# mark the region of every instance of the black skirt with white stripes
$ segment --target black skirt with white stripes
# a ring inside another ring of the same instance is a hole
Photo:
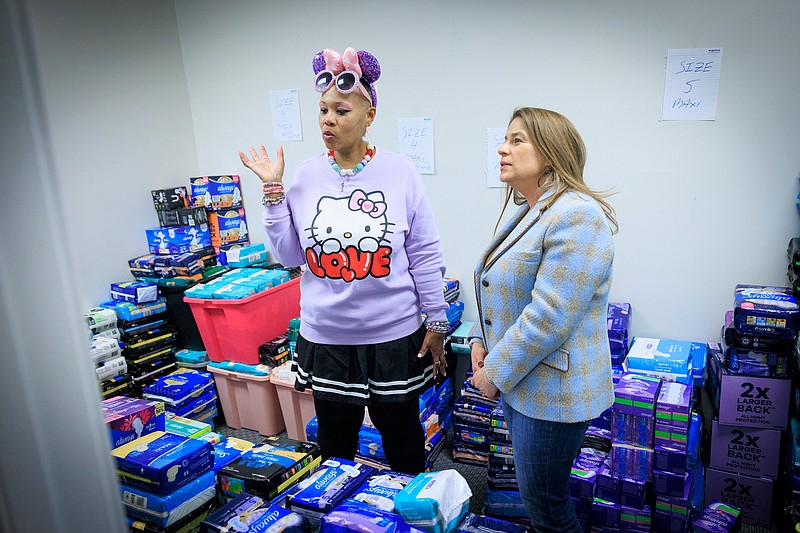
[[[430,352],[422,358],[417,357],[426,333],[424,325],[415,332],[403,338],[378,344],[358,345],[337,345],[312,343],[299,335],[296,346],[297,361],[297,378],[294,387],[301,392],[310,387],[315,398],[361,405],[369,405],[374,402],[405,402],[417,397],[433,384],[433,367]]]

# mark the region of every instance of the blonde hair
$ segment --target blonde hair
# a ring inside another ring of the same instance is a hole
[[[564,192],[575,191],[589,196],[598,202],[612,227],[612,234],[619,230],[614,210],[605,199],[611,194],[592,190],[584,183],[583,172],[586,160],[586,150],[583,140],[575,127],[565,116],[547,109],[527,107],[519,107],[513,113],[509,123],[517,118],[521,119],[532,142],[551,166],[539,187],[545,192],[553,191],[551,204]],[[505,202],[498,221],[498,226],[509,201],[513,197],[515,205],[523,205],[526,200],[519,192],[507,186]]]

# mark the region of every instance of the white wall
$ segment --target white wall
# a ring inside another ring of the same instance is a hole
[[[36,6],[32,20],[47,116],[50,124],[58,173],[62,179],[61,200],[67,211],[68,244],[82,261],[78,280],[82,309],[108,299],[109,283],[131,279],[127,260],[149,252],[144,229],[159,226],[150,190],[188,184],[188,178],[198,172],[194,135],[174,8],[171,2],[148,0],[143,2],[103,1],[62,2],[57,0],[31,0]]]
[[[442,238],[449,274],[462,280],[467,318],[475,317],[471,270],[491,233],[500,210],[501,192],[485,188],[485,128],[504,127],[515,105],[532,105],[561,111],[576,124],[588,146],[587,182],[596,189],[612,189],[621,230],[617,237],[612,299],[632,303],[634,334],[704,341],[715,340],[737,283],[786,284],[786,247],[790,238],[799,234],[795,200],[798,190],[800,102],[796,97],[800,68],[789,52],[800,50],[800,3],[790,0],[765,3],[681,0],[667,3],[631,1],[567,2],[556,0],[489,2],[474,0],[455,2],[331,2],[175,0],[200,165],[203,174],[239,173],[245,178],[245,198],[254,240],[262,240],[258,183],[238,162],[237,149],[263,142],[274,151],[268,90],[299,88],[304,141],[286,144],[289,175],[296,164],[323,149],[316,120],[317,95],[312,88],[311,58],[320,48],[353,46],[371,51],[380,61],[384,72],[376,85],[380,100],[371,138],[380,146],[397,151],[396,118],[432,116],[435,124],[436,175],[426,177]],[[724,51],[716,122],[660,122],[666,49],[720,46]]]

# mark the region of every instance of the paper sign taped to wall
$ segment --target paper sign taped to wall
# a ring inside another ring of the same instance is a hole
[[[273,130],[275,141],[303,141],[300,113],[298,89],[291,89],[289,90],[269,90],[269,97],[272,114]]]
[[[401,153],[413,161],[421,174],[435,174],[434,153],[434,141],[433,118],[427,117],[425,118],[397,118],[397,127],[398,142]]]
[[[694,49],[669,49],[666,56],[665,81],[661,120],[715,120],[722,60],[722,48],[696,48]]]

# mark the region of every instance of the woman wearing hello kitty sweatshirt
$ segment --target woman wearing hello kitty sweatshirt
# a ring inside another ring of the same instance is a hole
[[[342,56],[329,48],[313,56],[316,90],[320,93],[319,122],[326,151],[300,164],[287,191],[283,186],[284,158],[281,146],[273,162],[264,147],[249,149],[251,158],[239,151],[240,159],[263,181],[264,224],[272,254],[285,266],[307,265],[301,280],[301,325],[297,348],[298,362],[296,389],[312,388],[319,427],[318,438],[323,457],[353,458],[358,445],[358,435],[367,405],[372,422],[380,432],[386,457],[393,470],[417,474],[424,469],[424,434],[419,419],[418,395],[430,387],[438,374],[445,375],[444,338],[448,328],[443,290],[444,263],[436,226],[423,181],[411,160],[364,141],[366,132],[376,115],[377,95],[373,83],[381,76],[378,61],[366,51],[347,48]],[[424,325],[420,313],[422,308],[428,315]]]

